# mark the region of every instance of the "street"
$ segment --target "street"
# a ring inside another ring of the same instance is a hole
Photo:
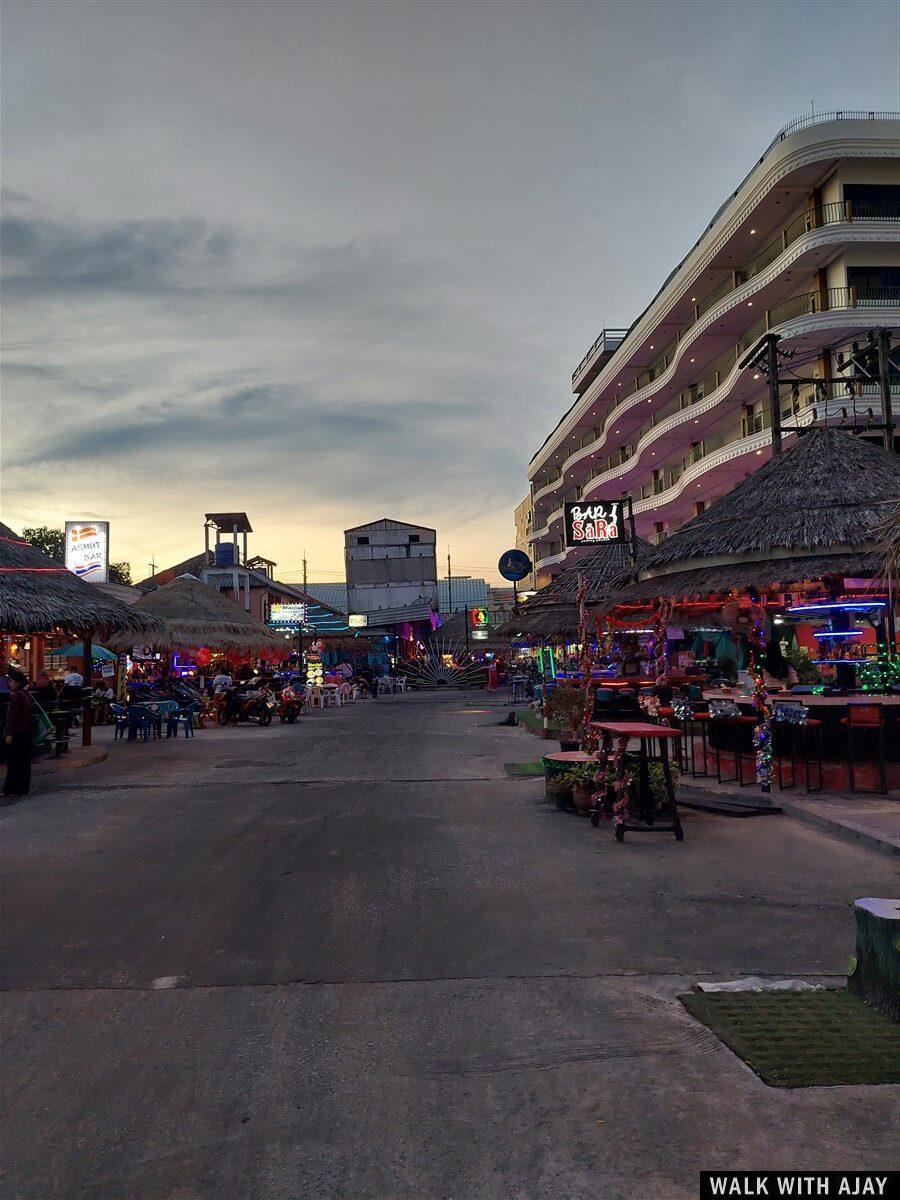
[[[97,731],[108,761],[57,776],[34,797],[0,811],[3,851],[2,967],[6,1116],[3,1127],[6,1200],[588,1200],[696,1198],[700,1169],[875,1169],[890,1163],[899,1089],[885,1088],[769,1089],[675,1000],[699,978],[841,976],[854,947],[852,900],[896,891],[892,860],[784,817],[740,820],[687,812],[683,845],[668,835],[634,837],[617,847],[610,832],[545,804],[543,778],[510,779],[503,763],[537,760],[547,745],[522,729],[496,727],[508,710],[480,692],[403,695],[305,715],[299,725],[200,731],[193,742],[113,744],[110,729]]]

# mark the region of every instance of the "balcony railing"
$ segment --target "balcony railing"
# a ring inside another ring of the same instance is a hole
[[[893,201],[858,201],[844,200],[811,208],[801,213],[780,231],[778,235],[742,267],[729,274],[697,302],[683,329],[664,350],[652,366],[639,373],[624,393],[625,397],[645,386],[666,369],[681,337],[723,298],[753,278],[773,262],[794,242],[805,233],[833,224],[874,221],[900,220],[900,204]],[[609,331],[603,331],[572,375],[573,383],[601,344]],[[619,345],[628,331],[615,330]],[[880,113],[876,116],[886,117],[892,114]]]
[[[732,349],[726,351],[713,364],[714,369],[697,383],[679,394],[644,422],[632,436],[631,441],[597,463],[583,482],[582,487],[598,476],[616,468],[633,456],[642,437],[661,422],[711,395],[724,381],[747,350],[767,331],[799,317],[834,310],[863,309],[869,307],[900,307],[900,288],[880,287],[843,287],[801,293],[764,312]],[[605,439],[610,425],[611,410],[604,425],[582,439],[578,448],[584,449]],[[544,477],[535,492],[561,478],[564,473],[561,469]],[[567,459],[562,465],[565,470],[568,466]]]

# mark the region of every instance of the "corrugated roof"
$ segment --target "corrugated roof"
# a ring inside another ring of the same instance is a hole
[[[483,578],[452,578],[452,611],[459,611],[467,607],[489,606],[489,586]],[[343,612],[347,612],[347,583],[314,583],[307,584],[307,593],[326,604]],[[439,608],[442,613],[451,611],[448,601],[448,587],[446,578],[437,580]]]

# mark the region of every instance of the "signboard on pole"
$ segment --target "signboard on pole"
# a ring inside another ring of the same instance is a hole
[[[498,567],[499,574],[508,581],[517,582],[527,577],[533,567],[528,555],[517,549],[511,549],[504,553],[499,560]]]
[[[628,541],[625,519],[626,515],[623,502],[619,500],[614,501],[598,500],[587,502],[567,502],[564,506],[565,540],[567,548],[583,546],[623,543]]]
[[[302,626],[306,619],[306,605],[303,601],[294,603],[275,603],[271,605],[268,625],[272,628],[292,628]]]
[[[474,630],[487,629],[491,623],[491,614],[489,610],[483,607],[474,607],[469,610],[471,626]]]
[[[79,577],[90,582],[107,583],[109,576],[109,521],[66,521],[65,526],[65,567]]]

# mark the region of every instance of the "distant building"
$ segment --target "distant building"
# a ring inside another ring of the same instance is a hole
[[[400,621],[414,622],[425,619],[438,608],[438,589],[436,563],[436,530],[425,527],[384,518],[345,531],[345,552],[348,613],[353,614],[373,614],[383,621],[394,624]]]
[[[489,607],[490,589],[485,579],[463,576],[453,576],[449,588],[446,576],[437,580],[439,612],[443,614],[461,611],[466,608],[481,607]],[[309,582],[306,589],[307,593],[323,603],[343,612],[348,612],[347,585],[343,582]]]
[[[531,537],[533,525],[533,511],[531,495],[527,495],[514,510],[515,534],[515,548],[523,552],[531,559],[532,553]],[[528,576],[520,582],[518,586],[520,591],[533,591],[535,587],[535,574],[533,568]]]

